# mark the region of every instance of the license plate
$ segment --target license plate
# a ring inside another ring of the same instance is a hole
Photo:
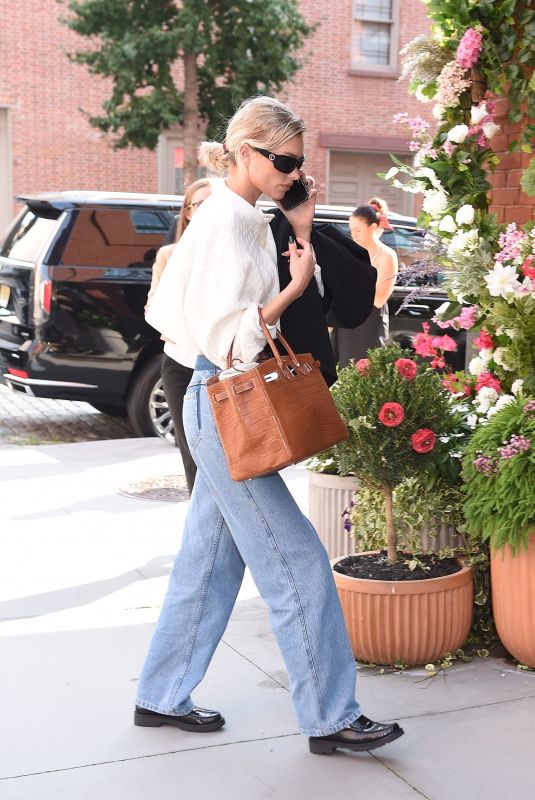
[[[10,287],[2,285],[0,287],[0,307],[7,307],[10,295]]]

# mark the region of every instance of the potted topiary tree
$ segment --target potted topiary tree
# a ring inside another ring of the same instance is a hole
[[[472,537],[490,541],[491,559],[491,585],[494,620],[499,637],[511,654],[525,664],[535,669],[535,455],[533,447],[535,440],[535,399],[527,399],[520,394],[477,429],[467,447],[463,460],[466,523]]]
[[[348,440],[336,446],[336,457],[343,470],[355,474],[364,488],[381,493],[384,505],[385,551],[361,553],[332,561],[334,574],[354,653],[358,659],[379,664],[392,664],[400,660],[409,664],[426,663],[460,647],[468,634],[472,618],[473,588],[471,569],[455,557],[445,558],[436,553],[422,554],[415,559],[413,553],[399,551],[393,503],[394,490],[411,477],[426,474],[430,487],[442,476],[452,476],[451,437],[459,431],[459,425],[439,376],[426,364],[416,364],[410,352],[393,345],[369,351],[369,357],[341,370],[331,392],[350,433]]]

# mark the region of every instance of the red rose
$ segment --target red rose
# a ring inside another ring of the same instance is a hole
[[[428,429],[420,429],[411,435],[411,444],[413,449],[418,453],[428,453],[434,449],[436,438],[432,430]]]
[[[388,427],[395,427],[401,424],[404,419],[404,410],[400,403],[394,402],[388,402],[383,405],[378,414],[378,418],[381,423]]]
[[[361,373],[359,374],[363,374],[370,364],[370,360],[366,358],[362,358],[355,362],[355,368]]]
[[[417,373],[417,365],[413,360],[404,358],[400,358],[395,361],[394,365],[398,372],[400,376],[408,380],[414,379]]]
[[[478,393],[482,387],[488,387],[493,389],[499,393],[502,389],[499,379],[492,373],[487,371],[482,373],[477,377],[475,389]]]

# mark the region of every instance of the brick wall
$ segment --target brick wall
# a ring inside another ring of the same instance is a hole
[[[146,192],[157,192],[157,155],[147,151],[133,150],[113,151],[107,138],[90,126],[79,110],[79,106],[96,115],[108,93],[108,84],[99,77],[91,77],[85,67],[71,64],[64,54],[87,44],[59,23],[59,16],[67,10],[55,0],[0,0],[0,105],[10,105],[13,170],[13,190],[14,194],[71,189],[89,189]],[[427,109],[407,94],[407,84],[398,82],[396,78],[364,77],[350,74],[352,1],[348,0],[301,0],[301,10],[309,21],[321,20],[321,27],[304,48],[310,55],[308,64],[297,74],[282,96],[304,117],[308,127],[307,142],[308,168],[323,186],[327,179],[327,148],[319,144],[320,134],[338,134],[374,137],[379,134],[397,137],[400,147],[406,143],[405,131],[391,127],[392,114],[400,110],[424,115]],[[403,0],[400,5],[399,47],[428,27],[424,3],[419,0]]]
[[[508,101],[500,98],[497,103],[496,123],[501,125],[501,129],[492,140],[492,147],[500,158],[500,162],[495,173],[489,178],[492,185],[491,200],[491,209],[497,216],[498,223],[506,223],[515,222],[520,225],[535,219],[535,198],[529,196],[522,192],[520,185],[520,181],[523,170],[527,167],[533,155],[520,152],[509,152],[508,148],[511,142],[518,138],[519,133],[525,120],[519,123],[511,123],[506,119],[508,111]]]

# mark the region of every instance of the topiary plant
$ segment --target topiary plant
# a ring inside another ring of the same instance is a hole
[[[335,447],[336,457],[342,472],[355,474],[364,485],[381,491],[384,496],[388,559],[393,564],[397,557],[397,538],[393,512],[393,490],[406,478],[438,468],[451,460],[449,438],[458,428],[458,421],[451,408],[448,395],[435,371],[426,364],[418,364],[410,357],[412,353],[394,344],[368,351],[368,357],[339,370],[337,381],[331,389],[336,405],[349,430],[349,438]]]

